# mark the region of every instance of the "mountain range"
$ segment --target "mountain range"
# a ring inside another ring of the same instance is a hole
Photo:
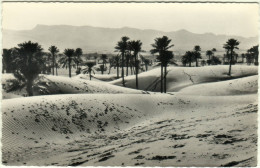
[[[193,33],[183,29],[178,31],[166,32],[156,30],[146,29],[145,30],[127,27],[119,28],[109,28],[86,26],[57,25],[38,25],[30,30],[11,30],[3,29],[3,48],[9,48],[17,46],[17,44],[30,40],[34,42],[38,42],[46,52],[49,46],[54,45],[58,47],[62,51],[66,48],[82,48],[84,53],[91,53],[95,52],[100,53],[111,53],[115,52],[115,46],[122,36],[128,36],[132,40],[141,40],[143,44],[142,49],[148,52],[152,49],[151,45],[156,37],[161,37],[164,35],[169,37],[174,45],[172,49],[176,54],[183,54],[185,51],[192,50],[195,45],[200,45],[203,51],[215,48],[219,51],[224,51],[223,45],[229,38],[234,38],[240,41],[239,51],[245,51],[254,45],[258,45],[258,37],[250,37],[248,38],[240,36],[222,35],[216,35],[212,33],[207,33],[201,34]]]

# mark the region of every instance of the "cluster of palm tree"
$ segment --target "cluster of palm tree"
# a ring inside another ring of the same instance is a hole
[[[139,61],[138,56],[141,51],[142,53],[142,42],[139,40],[129,40],[129,37],[125,36],[123,36],[120,41],[119,40],[115,48],[117,52],[119,52],[117,56],[114,59],[114,64],[117,68],[117,77],[119,77],[119,65],[121,65],[121,71],[122,85],[125,86],[125,82],[124,77],[125,77],[124,73],[124,69],[126,66],[126,77],[128,74],[128,69],[130,65],[131,70],[131,74],[133,70],[131,69],[134,67],[136,78],[136,89],[138,89],[138,81],[139,65]]]
[[[121,64],[121,71],[122,85],[125,86],[124,71],[125,66],[126,68],[126,76],[128,76],[128,70],[129,66],[132,74],[134,68],[134,73],[136,77],[136,89],[138,89],[138,78],[139,70],[143,68],[139,65],[145,65],[146,72],[148,69],[148,65],[150,64],[150,60],[140,55],[140,52],[143,52],[142,47],[142,42],[139,40],[129,40],[129,37],[125,36],[123,36],[116,46],[115,49],[119,52],[118,55],[113,58],[110,59],[110,70],[112,65],[113,66],[117,68],[117,77],[119,77],[119,67]],[[173,52],[168,50],[174,45],[170,45],[171,40],[166,36],[162,36],[164,37],[156,38],[154,44],[152,44],[153,49],[149,51],[152,53],[150,54],[154,54],[158,53],[157,59],[160,63],[161,67],[161,92],[166,92],[166,83],[167,67],[170,61],[173,57]]]
[[[196,67],[198,67],[198,59],[201,59],[201,47],[198,45],[194,46],[194,47],[193,51],[186,51],[185,55],[182,56],[181,60],[183,65],[186,66],[188,63],[190,68],[192,66],[190,65],[194,62],[196,62]]]
[[[24,83],[24,86],[26,86],[26,89],[29,96],[33,96],[33,91],[32,89],[33,83],[40,73],[45,74],[50,74],[54,75],[56,70],[56,75],[58,75],[57,69],[58,69],[60,64],[63,68],[68,66],[69,70],[69,77],[71,77],[71,66],[75,66],[79,70],[79,65],[82,61],[81,57],[82,53],[82,49],[78,48],[76,50],[72,49],[65,49],[63,54],[59,54],[59,49],[53,45],[49,47],[48,52],[44,52],[42,46],[36,43],[29,41],[27,42],[21,43],[16,47],[9,49],[3,49],[2,60],[3,64],[2,73],[6,72],[7,73],[13,73],[20,83]],[[58,62],[57,60],[58,57]]]
[[[14,75],[19,81],[24,83],[29,96],[33,95],[32,88],[34,79],[41,73],[54,75],[56,70],[56,75],[58,75],[57,70],[61,64],[61,68],[69,68],[69,77],[71,77],[71,68],[74,67],[77,69],[76,73],[79,74],[81,70],[80,66],[83,61],[81,57],[83,53],[81,48],[73,49],[66,48],[63,53],[59,53],[59,49],[53,45],[49,47],[48,52],[43,52],[43,49],[40,44],[29,41],[20,44],[16,47],[9,49],[3,49],[2,60],[3,64],[2,73],[13,73]],[[140,65],[145,65],[146,72],[148,69],[148,65],[150,64],[150,60],[139,54],[142,52],[142,42],[139,40],[130,40],[128,36],[123,36],[117,44],[115,48],[118,53],[117,55],[110,58],[105,54],[101,54],[102,65],[100,68],[102,75],[106,69],[107,58],[110,65],[108,74],[110,74],[111,68],[113,67],[117,69],[117,78],[119,78],[119,67],[121,67],[121,71],[122,85],[125,86],[125,67],[126,69],[126,76],[128,76],[130,66],[131,75],[134,73],[136,77],[136,89],[138,89],[138,78],[139,70],[144,68]],[[170,63],[174,56],[172,51],[168,50],[175,45],[170,45],[171,41],[167,36],[160,37],[155,38],[154,44],[152,44],[153,49],[150,50],[151,54],[158,54],[157,57],[161,67],[161,92],[166,92],[167,88],[166,84],[167,68],[168,64]],[[228,58],[229,66],[228,75],[231,75],[231,65],[234,64],[234,57],[239,57],[235,52],[240,42],[235,39],[229,39],[223,46],[226,50],[226,57]],[[192,51],[187,51],[183,57],[182,55],[182,61],[183,65],[189,64],[190,68],[192,62],[196,62],[196,67],[198,67],[198,61],[201,57],[201,49],[199,45],[196,45]],[[258,45],[252,47],[244,54],[242,54],[242,59],[246,58],[248,64],[254,63],[258,66]],[[214,56],[215,48],[211,50],[207,50],[206,54],[209,58],[207,61],[208,64],[217,64],[220,62],[218,58]],[[91,78],[91,73],[94,73],[93,68],[97,63],[92,61],[87,61],[86,64],[87,68],[83,69],[83,73],[89,73]]]
[[[33,96],[33,88],[32,88],[34,80],[36,79],[43,69],[43,67],[42,63],[43,63],[45,59],[43,51],[43,49],[38,43],[34,43],[30,41],[29,41],[19,44],[18,43],[18,47],[3,50],[3,69],[8,73],[13,73],[20,83],[23,83],[29,96]]]
[[[152,53],[150,54],[154,54],[158,53],[157,60],[159,60],[159,61],[161,65],[161,93],[166,93],[166,87],[167,82],[166,81],[167,71],[167,67],[170,61],[173,57],[174,56],[172,51],[169,51],[170,48],[174,46],[174,45],[169,44],[171,43],[171,39],[170,39],[166,36],[162,36],[164,37],[156,38],[154,44],[152,44],[153,49],[149,51]]]
[[[241,54],[243,61],[244,63],[244,58],[246,58],[246,61],[248,65],[251,65],[253,63],[256,65],[260,64],[258,62],[259,49],[258,51],[259,45],[255,45],[257,46],[254,46],[247,50],[247,53],[245,53]]]
[[[214,65],[221,63],[222,62],[218,62],[220,61],[217,57],[216,58],[214,54],[217,50],[214,48],[210,50],[207,50],[206,52],[206,56],[208,56],[207,64],[209,65],[213,64]]]

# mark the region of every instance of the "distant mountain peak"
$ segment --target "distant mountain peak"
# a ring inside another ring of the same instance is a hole
[[[200,45],[203,50],[214,48],[218,50],[223,50],[223,44],[230,38],[235,36],[223,35],[216,35],[212,33],[204,33],[200,34],[191,32],[185,29],[181,29],[176,31],[167,32],[149,29],[142,29],[134,28],[127,26],[120,28],[111,28],[87,26],[58,25],[51,25],[37,24],[33,29],[24,31],[23,30],[19,31],[3,30],[3,47],[8,48],[13,47],[22,42],[30,40],[37,42],[43,46],[47,50],[50,45],[56,45],[60,50],[60,51],[66,48],[82,48],[84,52],[90,52],[95,51],[104,52],[114,52],[114,48],[118,41],[122,36],[127,35],[132,40],[141,40],[143,44],[142,49],[148,52],[151,48],[151,44],[154,43],[154,38],[160,37],[164,35],[169,37],[174,45],[175,45],[174,50],[177,51],[188,51],[192,49],[196,45]],[[258,43],[258,37],[248,38],[239,36],[235,37],[242,43],[239,45],[240,51],[243,49],[245,50],[249,48]]]
[[[181,29],[175,32],[184,33],[191,33],[191,32],[185,29]]]

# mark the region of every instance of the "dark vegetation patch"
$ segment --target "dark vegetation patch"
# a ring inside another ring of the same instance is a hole
[[[205,138],[211,136],[211,134],[199,134],[195,137],[198,138]]]
[[[222,167],[228,167],[235,166],[239,164],[247,161],[252,159],[253,157],[243,160],[239,161],[232,161],[223,165],[220,166]]]
[[[69,166],[78,166],[84,163],[88,162],[88,160],[86,160],[79,162],[75,162],[68,165]]]
[[[146,158],[142,155],[139,155],[134,158],[132,159],[142,159]]]
[[[228,135],[222,134],[214,136],[216,138],[231,138],[233,137]]]
[[[172,159],[176,158],[176,156],[163,156],[157,155],[147,160],[159,160],[159,161],[163,160]]]
[[[213,141],[217,144],[232,144],[236,142],[245,141],[248,139],[246,138],[236,138],[229,135],[221,134],[222,135],[218,135],[214,136],[214,140]]]
[[[138,149],[138,150],[128,153],[128,155],[139,154],[142,150],[143,149]]]
[[[135,166],[142,165],[145,163],[135,163]]]
[[[181,144],[172,146],[174,148],[181,148],[185,146],[184,144]]]
[[[224,159],[228,157],[230,155],[228,154],[218,154],[214,153],[212,156],[215,158],[222,159]]]
[[[110,156],[106,156],[102,158],[99,160],[98,161],[98,162],[102,162],[107,160],[113,157],[116,157],[113,155],[108,155]]]
[[[173,136],[172,134],[170,138],[174,139],[175,140],[189,139],[191,136],[187,136],[187,134],[183,134],[179,135],[177,134],[173,134]]]

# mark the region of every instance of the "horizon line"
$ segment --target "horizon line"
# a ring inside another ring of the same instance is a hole
[[[80,27],[87,27],[102,28],[107,29],[105,28],[112,29],[121,29],[125,28],[136,29],[145,31],[146,30],[158,31],[166,33],[169,33],[181,31],[186,31],[190,33],[202,35],[205,34],[212,34],[216,36],[236,36],[246,38],[255,38],[259,36],[260,35],[250,36],[244,36],[238,35],[218,34],[212,32],[196,33],[191,31],[184,28],[178,29],[180,30],[166,31],[156,29],[152,29],[144,28],[146,29],[132,27],[128,26],[116,27],[103,27],[99,26],[85,25],[74,25],[60,24],[54,25],[40,24],[36,24],[33,28],[29,29],[15,29],[3,28],[3,30],[20,31],[26,31],[35,29],[38,26],[63,26]]]

